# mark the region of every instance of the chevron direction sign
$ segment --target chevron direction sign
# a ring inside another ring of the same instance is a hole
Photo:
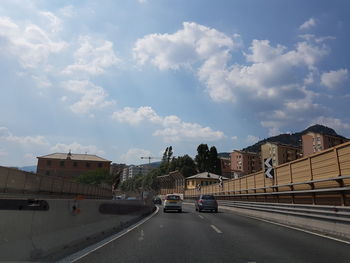
[[[264,159],[264,171],[266,178],[268,178],[272,179],[274,176],[274,170],[272,164],[272,158],[266,158],[268,159]]]

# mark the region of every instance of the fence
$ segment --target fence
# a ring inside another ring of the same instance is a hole
[[[110,188],[91,185],[83,184],[58,177],[40,175],[19,170],[0,166],[0,193],[11,194],[44,194],[67,195],[82,195],[95,198],[112,198],[112,192]]]
[[[321,152],[287,163],[274,167],[275,174],[272,179],[266,177],[262,171],[235,179],[231,179],[224,182],[222,187],[217,184],[206,186],[202,186],[200,190],[195,189],[185,190],[185,194],[186,198],[192,198],[200,194],[214,194],[220,199],[224,199],[261,202],[296,203],[300,203],[340,205],[350,205],[348,198],[350,190],[350,141],[332,148],[327,149]]]

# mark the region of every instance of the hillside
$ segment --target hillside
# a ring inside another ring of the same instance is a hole
[[[310,132],[314,132],[336,136],[338,136],[344,138],[343,136],[339,135],[331,128],[321,125],[316,124],[316,125],[311,126],[304,130],[300,132],[291,134],[282,134],[264,139],[260,141],[255,144],[250,146],[243,149],[241,150],[246,151],[255,152],[259,152],[260,150],[261,145],[267,142],[275,142],[301,147],[301,136],[305,133]]]

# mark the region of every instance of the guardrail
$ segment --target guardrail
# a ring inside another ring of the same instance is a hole
[[[226,201],[217,201],[220,206],[236,207],[255,210],[259,211],[263,211],[283,214],[294,215],[321,219],[334,221],[338,221],[350,223],[350,207],[338,206],[324,206],[312,205],[290,204],[262,203],[256,202]]]
[[[17,169],[4,167],[0,166],[0,194],[4,195],[17,194],[28,194],[55,195],[56,197],[62,195],[82,195],[93,198],[112,198],[112,193],[111,189],[99,186],[90,185],[74,182],[70,180],[57,177],[40,175],[23,171]]]
[[[342,205],[350,205],[349,197],[350,187],[350,141],[332,148],[327,149],[321,152],[284,164],[274,167],[275,175],[272,179],[266,177],[262,171],[235,179],[224,181],[222,187],[218,184],[202,186],[200,190],[195,189],[185,190],[185,194],[186,198],[192,198],[201,194],[214,194],[220,198],[237,200],[288,203],[298,203]]]

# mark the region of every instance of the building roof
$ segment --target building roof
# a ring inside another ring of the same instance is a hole
[[[289,144],[285,144],[278,142],[277,142],[270,141],[266,142],[260,146],[267,144],[271,144],[284,147],[292,148],[297,149],[301,149],[301,147],[296,146]]]
[[[71,160],[82,161],[93,161],[112,162],[108,160],[100,157],[96,155],[85,154],[63,153],[55,153],[47,155],[38,157],[36,158],[41,159],[53,159],[66,160],[69,156]]]
[[[201,173],[185,178],[188,179],[209,179],[207,178],[213,179],[217,179],[218,181],[219,177],[222,177],[223,180],[227,180],[229,178],[221,176],[216,174],[205,172],[202,173]]]
[[[252,152],[240,150],[233,150],[232,154],[233,152],[237,152],[241,154],[258,155],[260,154],[257,152]]]

